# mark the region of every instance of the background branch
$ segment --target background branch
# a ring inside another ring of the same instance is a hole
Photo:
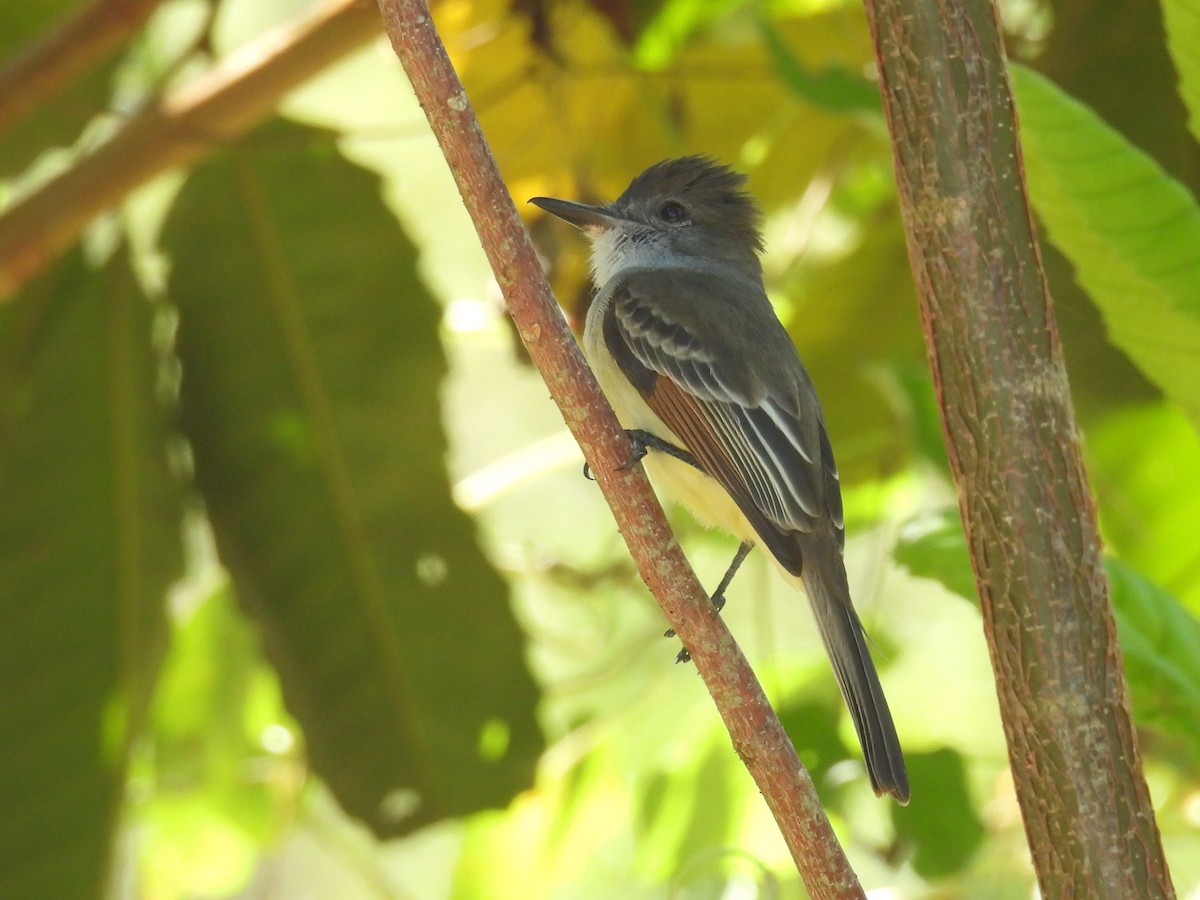
[[[286,93],[379,34],[377,9],[361,0],[335,0],[318,5],[308,16],[275,30],[237,51],[209,73],[166,97],[159,105],[130,119],[107,141],[54,178],[11,205],[0,218],[0,298],[6,297],[74,242],[92,220],[144,182],[170,168],[194,162],[215,145],[240,136],[271,114]]]
[[[1086,480],[1057,329],[1025,193],[1016,121],[995,9],[988,3],[927,4],[918,0],[867,0],[894,154],[911,264],[916,278],[927,347],[981,602],[1018,798],[1043,896],[1163,897],[1173,894],[1142,769],[1102,560],[1095,511]]]
[[[0,134],[6,132],[14,123],[61,90],[81,73],[112,53],[141,26],[161,0],[94,0],[75,12],[49,33],[0,69]]]
[[[690,653],[730,733],[733,743],[771,808],[809,892],[813,898],[858,897],[863,893],[834,835],[812,783],[750,667],[691,570],[640,467],[622,471],[630,446],[584,361],[545,280],[543,272],[461,84],[422,0],[380,0],[386,29],[446,157],[522,339],[589,462],[645,582]]]

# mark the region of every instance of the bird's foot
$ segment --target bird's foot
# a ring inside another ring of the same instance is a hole
[[[713,595],[710,599],[715,611],[718,615],[725,605],[726,599],[724,595],[719,593]],[[675,660],[676,664],[689,662],[692,659],[690,653],[685,646],[677,654]],[[664,633],[664,637],[668,638],[675,637],[676,633],[674,629],[669,628]]]
[[[754,545],[748,541],[742,541],[731,563],[716,590],[709,599],[718,615],[726,603],[725,592],[739,568]],[[691,655],[685,646],[679,652],[676,657],[676,664],[690,661]],[[676,636],[675,629],[668,629],[663,635],[668,638]]]
[[[647,431],[640,429],[627,429],[626,434],[630,442],[633,451],[629,460],[619,468],[623,470],[630,468],[642,460],[651,449],[664,453],[697,469],[703,471],[702,467],[691,453]]]
[[[652,449],[669,455],[699,470],[704,471],[691,453],[647,431],[640,429],[627,429],[626,434],[632,448],[632,453],[629,459],[618,468],[622,471],[631,468],[642,460]],[[594,481],[590,466],[586,461],[583,466],[583,474],[586,479]]]

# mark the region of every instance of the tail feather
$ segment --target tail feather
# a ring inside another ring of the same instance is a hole
[[[873,662],[870,655],[861,623],[852,605],[844,566],[839,550],[830,542],[806,536],[802,548],[804,562],[803,579],[816,621],[842,693],[851,714],[863,751],[869,777],[877,795],[890,794],[902,805],[909,801],[909,783],[899,739]]]

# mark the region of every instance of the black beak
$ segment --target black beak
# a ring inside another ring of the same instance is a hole
[[[556,198],[534,197],[529,202],[570,223],[586,230],[601,230],[617,226],[624,222],[623,218],[604,207],[588,205]]]

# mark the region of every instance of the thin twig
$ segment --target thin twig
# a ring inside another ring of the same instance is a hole
[[[422,0],[380,0],[386,29],[446,157],[525,346],[543,376],[568,425],[580,443],[642,575],[669,622],[683,640],[709,690],[739,753],[770,806],[812,898],[862,897],[861,889],[834,835],[810,779],[749,666],[689,567],[639,466],[622,471],[630,446],[586,365],[555,301],[463,89]]]

